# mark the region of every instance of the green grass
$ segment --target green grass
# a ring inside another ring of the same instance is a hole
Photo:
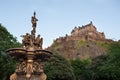
[[[79,40],[78,42],[77,40],[75,47],[78,48],[85,44],[85,41],[81,40]]]

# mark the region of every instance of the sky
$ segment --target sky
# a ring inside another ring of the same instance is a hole
[[[8,31],[12,34],[17,37],[18,41],[21,42],[22,40],[23,39],[19,36],[21,35],[25,35],[26,33],[30,33],[32,29],[31,18],[32,15],[33,17],[33,12],[36,11],[36,16],[38,20],[37,24],[36,33],[36,34],[40,34],[44,41],[43,44],[43,48],[46,48],[51,45],[56,38],[64,36],[67,34],[70,35],[70,34],[72,30],[76,26],[81,26],[90,23],[91,20],[96,27],[99,32],[104,32],[106,36],[106,38],[115,40],[119,40],[120,38],[120,0],[0,0],[0,23],[5,27],[6,27]]]

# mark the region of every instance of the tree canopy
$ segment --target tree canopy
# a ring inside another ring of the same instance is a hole
[[[0,24],[0,80],[9,80],[9,77],[11,73],[15,70],[15,61],[11,60],[11,57],[10,59],[8,55],[6,55],[5,51],[10,48],[20,47],[21,45],[17,40],[17,38],[13,36],[13,35],[9,33],[5,27]]]
[[[75,77],[71,66],[69,62],[65,59],[57,54],[54,54],[50,59],[48,62],[47,61],[44,67],[44,70],[47,75],[47,80],[75,80]]]
[[[21,45],[17,40],[17,38],[13,36],[13,35],[9,33],[5,27],[0,24],[0,52],[3,51],[7,50],[7,49],[16,47],[20,47]]]

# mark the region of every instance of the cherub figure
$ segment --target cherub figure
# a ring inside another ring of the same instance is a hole
[[[27,45],[28,43],[29,45],[30,37],[28,33],[26,33],[26,35],[21,36],[23,37],[22,42],[22,47],[26,47]]]
[[[35,40],[35,43],[36,47],[40,48],[41,50],[42,48],[43,39],[42,37],[41,39],[39,34]]]

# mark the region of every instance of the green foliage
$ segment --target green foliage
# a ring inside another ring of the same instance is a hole
[[[7,55],[0,55],[0,64],[1,62],[0,67],[0,80],[5,80],[3,79],[8,80],[9,80],[10,75],[13,73],[16,67],[16,62],[12,60],[11,61],[11,57],[10,59]],[[4,52],[4,54],[5,54],[5,53]]]
[[[116,54],[120,53],[120,43],[119,42],[116,42],[112,43],[109,47],[109,53],[113,55]]]
[[[103,77],[107,76],[107,80],[111,79],[114,80],[120,80],[120,43],[116,42],[112,43],[109,47],[109,53],[110,53],[106,64],[101,67],[101,73],[104,73],[104,75],[102,75]]]
[[[71,60],[71,64],[73,68],[75,76],[76,76],[76,80],[85,80],[87,77],[89,80],[90,75],[89,77],[89,69],[88,71],[87,67],[89,64],[89,60],[83,60],[77,59],[75,60]]]
[[[78,48],[85,44],[85,41],[81,40],[79,40],[78,42],[77,40],[75,47]]]
[[[4,51],[10,48],[19,47],[22,45],[18,42],[17,41],[16,37],[12,37],[14,36],[8,32],[7,29],[0,24],[0,52],[3,51]]]
[[[12,37],[14,36],[8,32],[7,29],[0,24],[0,80],[9,80],[9,77],[12,72],[13,74],[13,72],[15,69],[15,61],[11,60],[8,56],[9,55],[6,55],[5,51],[10,48],[20,47],[22,45],[18,42],[17,41],[16,37]]]
[[[104,47],[108,47],[110,45],[106,42],[98,42],[100,41],[96,42],[96,45]]]
[[[93,70],[95,74],[94,78],[95,76],[95,80],[120,80],[120,43],[116,42],[113,42],[113,43],[109,45],[108,50],[109,48],[109,53],[105,58],[105,54],[103,57],[100,57],[93,60],[95,61],[92,61],[97,63],[93,63],[93,65],[97,65],[93,67],[92,65],[92,70]]]
[[[62,57],[56,54],[54,54],[48,62],[47,61],[44,67],[44,70],[47,75],[47,80],[74,80],[74,74],[71,66],[67,60],[66,60]]]
[[[107,61],[108,57],[108,55],[102,55],[97,57],[93,59],[92,58],[92,62],[89,68],[90,71],[91,69],[92,73],[91,74],[92,78],[89,80],[101,80],[99,79],[103,80],[105,79],[102,79],[101,74],[103,75],[105,75],[100,72],[101,70],[101,66],[105,65]]]

